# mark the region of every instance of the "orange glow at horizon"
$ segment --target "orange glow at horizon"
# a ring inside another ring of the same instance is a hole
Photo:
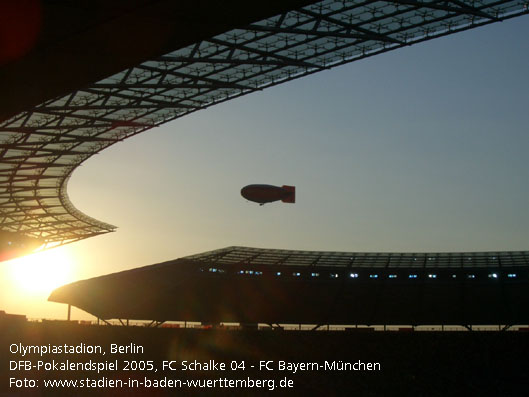
[[[7,263],[10,268],[11,282],[12,280],[11,288],[16,289],[23,293],[32,295],[46,293],[51,293],[52,290],[70,281],[73,275],[72,268],[72,259],[65,249],[58,248],[53,249],[36,253],[12,260]]]

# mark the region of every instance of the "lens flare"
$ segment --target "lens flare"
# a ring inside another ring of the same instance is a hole
[[[27,293],[37,293],[50,292],[54,289],[66,283],[71,279],[72,271],[72,261],[65,249],[61,248],[56,248],[12,260],[8,262],[11,269],[11,273],[13,284],[13,288],[17,288]]]

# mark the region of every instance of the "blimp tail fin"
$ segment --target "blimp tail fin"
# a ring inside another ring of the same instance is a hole
[[[295,186],[291,186],[283,185],[282,188],[288,192],[289,192],[288,196],[282,199],[281,201],[287,203],[295,203]]]

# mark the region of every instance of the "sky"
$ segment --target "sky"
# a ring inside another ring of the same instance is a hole
[[[358,61],[223,103],[187,116],[119,143],[90,158],[74,172],[67,189],[71,201],[79,210],[96,219],[118,226],[117,232],[85,240],[25,258],[0,263],[0,309],[34,318],[66,318],[66,306],[45,301],[52,290],[62,284],[234,245],[269,248],[359,252],[436,252],[529,250],[529,134],[527,120],[529,105],[529,17],[523,16]],[[296,204],[272,203],[261,207],[240,197],[240,188],[252,183],[296,186]],[[90,314],[74,309],[72,319],[94,319]]]

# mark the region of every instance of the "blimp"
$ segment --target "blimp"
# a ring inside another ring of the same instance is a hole
[[[295,186],[290,186],[284,185],[280,187],[266,184],[252,184],[246,186],[241,189],[241,195],[248,200],[264,205],[266,203],[274,202],[280,200],[285,203],[295,203]]]

